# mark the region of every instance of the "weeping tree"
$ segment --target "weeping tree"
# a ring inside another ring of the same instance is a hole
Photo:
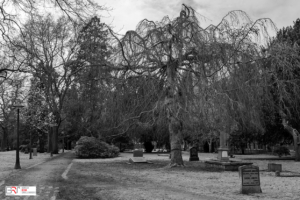
[[[211,25],[206,28],[202,28],[200,20],[203,16],[197,17],[195,11],[190,7],[183,5],[179,17],[172,20],[165,16],[160,22],[155,22],[144,19],[137,26],[136,31],[129,31],[120,40],[116,37],[119,43],[120,50],[115,54],[115,61],[123,69],[120,73],[134,76],[149,75],[159,77],[163,82],[163,88],[160,101],[162,103],[160,108],[165,110],[170,138],[171,150],[171,161],[170,166],[183,166],[184,164],[182,159],[181,148],[183,128],[183,119],[190,117],[190,111],[194,109],[192,101],[197,97],[199,101],[205,97],[205,88],[211,88],[216,94],[225,97],[229,103],[235,100],[226,94],[221,86],[220,81],[229,79],[234,75],[234,71],[241,65],[248,63],[253,63],[254,67],[259,67],[254,63],[261,58],[260,53],[260,44],[264,44],[270,38],[269,31],[276,28],[270,19],[260,19],[253,22],[245,12],[241,11],[233,11],[227,14],[217,26]],[[205,98],[202,103],[205,107]]]
[[[297,43],[292,43],[285,41],[280,40],[272,43],[267,53],[268,55],[265,61],[264,66],[264,78],[266,81],[265,93],[265,97],[267,100],[270,108],[273,112],[273,117],[276,118],[278,114],[278,116],[284,129],[288,131],[293,140],[295,152],[295,161],[300,161],[300,136],[298,130],[300,129],[298,121],[300,116],[299,107],[300,95],[299,97],[300,87],[299,77],[300,73],[299,69],[300,59],[299,55],[300,49]]]

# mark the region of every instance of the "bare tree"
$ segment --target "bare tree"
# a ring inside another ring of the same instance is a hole
[[[45,13],[54,12],[60,16],[65,15],[71,21],[73,21],[75,25],[78,20],[84,21],[94,15],[99,14],[99,12],[107,9],[102,6],[100,6],[92,0],[44,0],[40,1],[32,0],[2,0],[0,3],[0,30],[1,36],[0,43],[2,46],[0,53],[0,57],[8,55],[3,47],[9,46],[15,36],[19,34],[27,34],[23,32],[22,25],[29,19],[33,16]],[[2,61],[0,64],[0,76],[6,78],[9,72],[24,72],[24,69],[21,68],[22,65],[18,65],[12,62],[14,61],[10,59],[10,63],[4,62]]]
[[[1,146],[1,150],[6,150],[8,143],[9,136],[9,132],[11,128],[13,125],[11,122],[13,117],[15,113],[13,108],[12,107],[13,105],[19,101],[24,99],[24,87],[22,87],[23,82],[24,80],[25,79],[16,74],[14,74],[4,83],[0,85],[0,126],[2,130]]]
[[[73,75],[80,70],[81,65],[75,61],[76,59],[76,49],[77,45],[76,40],[76,36],[77,30],[66,17],[61,17],[55,22],[50,14],[46,17],[36,16],[27,22],[22,30],[23,34],[11,42],[12,54],[17,61],[26,67],[43,86],[46,102],[51,115],[53,116],[53,121],[50,123],[55,126],[54,137],[54,153],[58,153],[58,133],[59,127],[62,121],[62,111],[66,94],[72,82]]]

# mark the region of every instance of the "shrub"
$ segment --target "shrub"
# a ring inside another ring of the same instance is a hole
[[[274,154],[276,154],[280,157],[283,155],[290,155],[289,149],[287,147],[283,146],[278,146],[280,147],[276,147],[274,151]]]
[[[75,153],[77,157],[82,158],[110,158],[117,157],[119,154],[119,149],[116,147],[112,145],[110,145],[93,137],[82,136],[76,143],[75,149]]]

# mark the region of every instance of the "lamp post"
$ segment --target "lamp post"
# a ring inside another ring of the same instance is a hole
[[[17,105],[13,105],[12,107],[17,108],[17,142],[16,157],[16,161],[14,169],[21,169],[20,163],[19,152],[19,109],[23,107],[24,107],[24,106],[20,104],[15,104]]]
[[[32,159],[32,135],[30,131],[30,146],[29,151],[30,151],[29,155],[29,159]]]

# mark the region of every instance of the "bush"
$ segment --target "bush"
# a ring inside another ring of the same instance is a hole
[[[274,151],[274,154],[276,154],[280,157],[283,155],[290,155],[289,149],[287,147],[283,146],[278,146],[280,147],[276,147]]]
[[[75,153],[77,157],[82,158],[110,158],[117,157],[119,154],[119,149],[116,147],[112,145],[110,145],[93,137],[82,136],[76,143],[75,149]]]

